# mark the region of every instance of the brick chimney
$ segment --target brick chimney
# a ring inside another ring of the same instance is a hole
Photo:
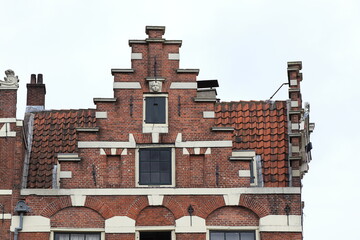
[[[17,76],[16,76],[14,71],[10,69],[9,69],[5,71],[6,76],[4,80],[0,80],[0,118],[16,118],[16,113],[17,95],[17,91],[19,86],[18,81],[19,81]]]
[[[35,74],[31,74],[31,79],[29,84],[27,84],[27,101],[26,112],[32,112],[41,111],[45,109],[45,97],[46,91],[45,84],[43,84],[43,75],[38,73],[37,78]]]

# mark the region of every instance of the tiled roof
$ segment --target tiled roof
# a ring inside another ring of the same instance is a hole
[[[77,150],[77,133],[76,128],[81,127],[95,127],[95,123],[96,119],[94,110],[88,109],[90,110],[57,110],[40,112],[34,113],[33,135],[32,148],[29,164],[29,169],[27,182],[28,188],[52,188],[52,172],[54,165],[56,162],[56,153],[75,153]]]
[[[268,187],[283,187],[288,186],[287,158],[288,154],[287,125],[286,101],[267,102],[263,101],[242,101],[238,102],[222,102],[216,104],[216,116],[215,123],[216,127],[234,127],[233,146],[234,150],[255,150],[257,155],[261,155],[263,168],[262,169],[264,185]]]

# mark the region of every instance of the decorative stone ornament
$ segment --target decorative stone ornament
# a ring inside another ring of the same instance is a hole
[[[0,88],[17,89],[19,86],[18,82],[19,82],[18,76],[15,76],[15,72],[13,70],[9,69],[5,71],[5,73],[6,77],[4,77],[4,81],[0,80]]]
[[[162,90],[162,82],[160,81],[155,80],[153,81],[149,81],[149,86],[150,92],[161,92]]]

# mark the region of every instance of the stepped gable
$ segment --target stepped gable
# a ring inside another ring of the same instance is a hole
[[[87,128],[95,127],[96,120],[95,115],[95,110],[87,109],[83,110],[55,110],[38,112],[34,113],[33,136],[31,154],[29,164],[29,171],[27,184],[28,188],[52,188],[52,171],[54,166],[57,162],[57,153],[77,153],[77,133],[76,128],[80,127]]]
[[[262,161],[262,170],[265,187],[283,187],[288,186],[288,167],[287,158],[288,154],[287,149],[288,144],[287,125],[287,116],[286,101],[266,102],[268,101],[241,101],[237,102],[225,102],[217,103],[215,110],[216,114],[215,123],[217,127],[234,127],[233,146],[234,150],[255,150],[257,155],[261,155]]]

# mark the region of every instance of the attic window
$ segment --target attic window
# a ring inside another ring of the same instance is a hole
[[[150,124],[165,124],[166,122],[166,98],[164,97],[145,97],[145,105],[146,103],[145,110],[145,123]]]

